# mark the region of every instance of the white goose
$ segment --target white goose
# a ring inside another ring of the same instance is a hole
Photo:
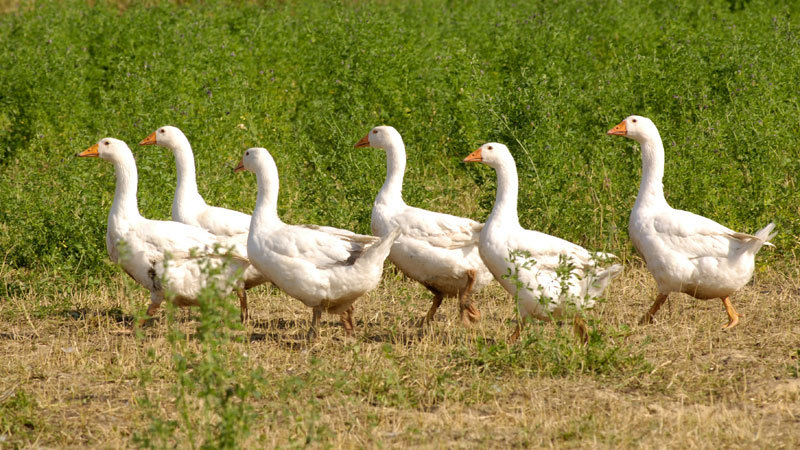
[[[527,318],[533,317],[542,320],[561,317],[571,309],[581,310],[594,307],[596,297],[600,296],[606,287],[623,269],[618,263],[602,269],[597,263],[599,259],[607,259],[614,256],[602,253],[594,254],[576,244],[539,232],[522,228],[519,222],[517,209],[518,191],[517,169],[513,157],[505,145],[496,143],[486,143],[465,158],[463,162],[481,162],[495,169],[497,176],[497,190],[495,204],[480,235],[480,253],[489,270],[507,291],[516,297],[521,320],[509,340],[513,342],[519,337],[522,326]],[[576,315],[577,330],[586,338],[586,331],[581,319]],[[573,268],[567,274],[562,271],[567,263]],[[511,273],[516,273],[517,281],[506,277]],[[527,252],[531,256],[523,255],[517,252]]]
[[[473,305],[470,298],[471,293],[482,288],[492,280],[492,275],[481,260],[478,248],[478,240],[482,224],[469,219],[407,206],[402,197],[402,187],[406,161],[405,147],[400,134],[391,126],[380,126],[374,128],[356,144],[355,148],[370,147],[386,150],[387,172],[386,180],[378,194],[373,207],[371,217],[372,234],[380,236],[386,235],[391,229],[400,228],[401,234],[392,247],[389,258],[406,276],[419,282],[434,294],[432,305],[421,325],[432,320],[444,297],[458,297],[461,319],[466,324],[480,320],[480,313]]]
[[[682,292],[699,299],[721,298],[730,321],[722,329],[728,329],[737,325],[740,315],[734,309],[729,297],[751,279],[754,268],[754,258],[759,249],[776,235],[771,233],[775,226],[772,222],[754,235],[736,232],[709,219],[686,211],[672,209],[665,200],[662,181],[664,172],[664,148],[658,130],[649,118],[632,115],[610,130],[606,134],[624,136],[635,140],[641,145],[642,159],[642,179],[638,195],[629,218],[629,233],[635,247],[643,257],[658,286],[658,294],[651,308],[642,318],[640,323],[650,323],[654,315],[672,292]]]
[[[107,250],[112,261],[119,264],[133,279],[151,292],[151,302],[146,313],[152,317],[165,298],[165,289],[174,294],[173,301],[179,306],[194,305],[201,290],[208,281],[202,274],[201,269],[205,262],[199,255],[212,253],[215,246],[233,249],[234,258],[217,282],[226,283],[235,278],[247,267],[246,248],[228,238],[218,237],[203,229],[176,222],[149,220],[140,215],[136,199],[138,178],[135,161],[129,147],[121,140],[106,138],[76,156],[83,157],[99,157],[112,163],[115,167],[116,181],[115,195],[109,215],[106,237]],[[241,299],[243,291],[241,279],[230,288],[235,288]],[[165,263],[165,255],[169,255],[169,261]],[[221,260],[214,258],[211,264]]]
[[[220,207],[209,206],[198,192],[193,152],[189,141],[181,130],[172,126],[163,126],[142,140],[138,145],[157,145],[167,148],[172,151],[176,162],[177,180],[172,206],[172,217],[174,221],[202,228],[218,236],[235,237],[245,249],[251,217],[245,213]],[[252,266],[248,266],[243,275],[246,290],[269,281],[262,273]],[[243,317],[247,319],[247,295],[243,292]]]
[[[177,175],[177,181],[172,206],[172,216],[173,220],[205,229],[216,235],[225,236],[233,236],[248,233],[251,218],[247,214],[237,211],[208,205],[199,193],[196,180],[196,172],[193,152],[189,141],[181,130],[172,126],[163,126],[142,140],[138,145],[157,145],[171,150],[175,159]]]
[[[348,335],[353,331],[352,305],[357,298],[376,287],[381,279],[384,261],[388,255],[392,244],[399,234],[399,230],[394,230],[382,238],[360,235],[348,231],[327,227],[302,226],[285,224],[278,216],[277,209],[279,182],[277,168],[272,157],[265,148],[250,148],[245,153],[235,171],[248,170],[257,176],[258,191],[255,209],[252,216],[247,247],[252,264],[281,289],[313,309],[312,321],[308,335],[309,339],[316,336],[319,319],[323,310],[335,314],[340,314],[343,325]]]

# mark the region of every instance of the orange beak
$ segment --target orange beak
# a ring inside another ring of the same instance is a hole
[[[482,162],[482,150],[483,149],[479,148],[463,159],[463,162]]]
[[[143,140],[138,144],[140,145],[156,145],[157,141],[156,140],[156,133],[155,131],[149,135]]]
[[[364,148],[371,147],[371,146],[369,142],[369,133],[362,138],[355,144],[354,148]]]
[[[75,156],[80,157],[99,157],[98,146],[98,144],[94,144],[94,145],[87,149],[82,152],[79,153]]]
[[[243,160],[240,160],[240,161],[236,167],[234,169],[234,173],[237,173],[245,170],[244,163],[243,165]]]
[[[626,123],[624,120],[617,125],[607,132],[608,135],[614,135],[627,136]]]

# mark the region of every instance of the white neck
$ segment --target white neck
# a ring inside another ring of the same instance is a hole
[[[634,207],[651,207],[668,206],[664,196],[663,185],[664,163],[664,148],[660,136],[656,131],[654,136],[649,136],[641,141],[642,165],[642,177],[640,187]]]
[[[175,193],[173,200],[172,211],[173,219],[177,219],[184,216],[189,212],[194,211],[205,206],[205,202],[198,192],[193,154],[190,144],[184,136],[177,136],[178,144],[171,147],[176,163],[177,177],[177,181]]]
[[[267,162],[261,165],[256,172],[258,190],[255,208],[251,220],[250,233],[257,229],[262,229],[275,227],[283,224],[278,216],[277,209],[279,186],[279,180],[276,166],[272,163]]]
[[[486,223],[487,227],[494,223],[506,225],[519,226],[517,206],[518,198],[518,178],[516,166],[513,158],[503,160],[494,167],[497,175],[497,186],[496,199],[491,213]]]
[[[387,165],[387,174],[386,179],[376,199],[375,203],[388,204],[404,204],[402,196],[402,191],[403,181],[406,164],[406,154],[404,144],[400,135],[391,138],[389,144],[385,149]]]
[[[137,220],[142,218],[138,210],[137,197],[137,189],[138,175],[135,161],[131,153],[119,153],[113,161],[115,169],[116,181],[115,195],[109,215],[109,228],[112,228],[112,221],[128,222]]]

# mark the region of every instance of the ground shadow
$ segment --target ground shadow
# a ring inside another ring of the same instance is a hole
[[[95,310],[87,308],[81,308],[64,310],[61,314],[63,317],[74,320],[85,320],[93,318],[106,318],[115,323],[129,326],[134,323],[135,317],[132,315],[124,313],[120,308],[115,307],[103,310]]]

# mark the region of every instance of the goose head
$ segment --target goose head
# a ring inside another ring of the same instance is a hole
[[[153,132],[138,144],[141,145],[156,145],[168,148],[174,150],[179,148],[188,142],[187,138],[181,130],[173,126],[163,126]]]
[[[264,148],[256,148],[248,148],[244,153],[241,160],[235,168],[233,172],[240,172],[246,170],[255,173],[263,166],[275,165],[274,160],[268,151]]]
[[[658,130],[652,121],[645,117],[635,115],[631,115],[607,132],[608,135],[613,135],[624,136],[635,140],[641,144],[659,136]]]
[[[390,126],[378,126],[374,128],[355,144],[354,148],[365,148],[370,147],[374,148],[387,149],[393,147],[393,144],[399,143],[402,144],[402,139],[398,131],[394,128]]]
[[[129,148],[125,142],[114,138],[104,138],[89,148],[77,154],[78,157],[99,157],[102,159],[112,162],[122,161],[129,158],[132,158],[132,154]]]
[[[466,157],[462,162],[480,162],[494,168],[497,168],[508,161],[513,159],[508,148],[503,144],[493,142],[491,143],[486,143]]]

